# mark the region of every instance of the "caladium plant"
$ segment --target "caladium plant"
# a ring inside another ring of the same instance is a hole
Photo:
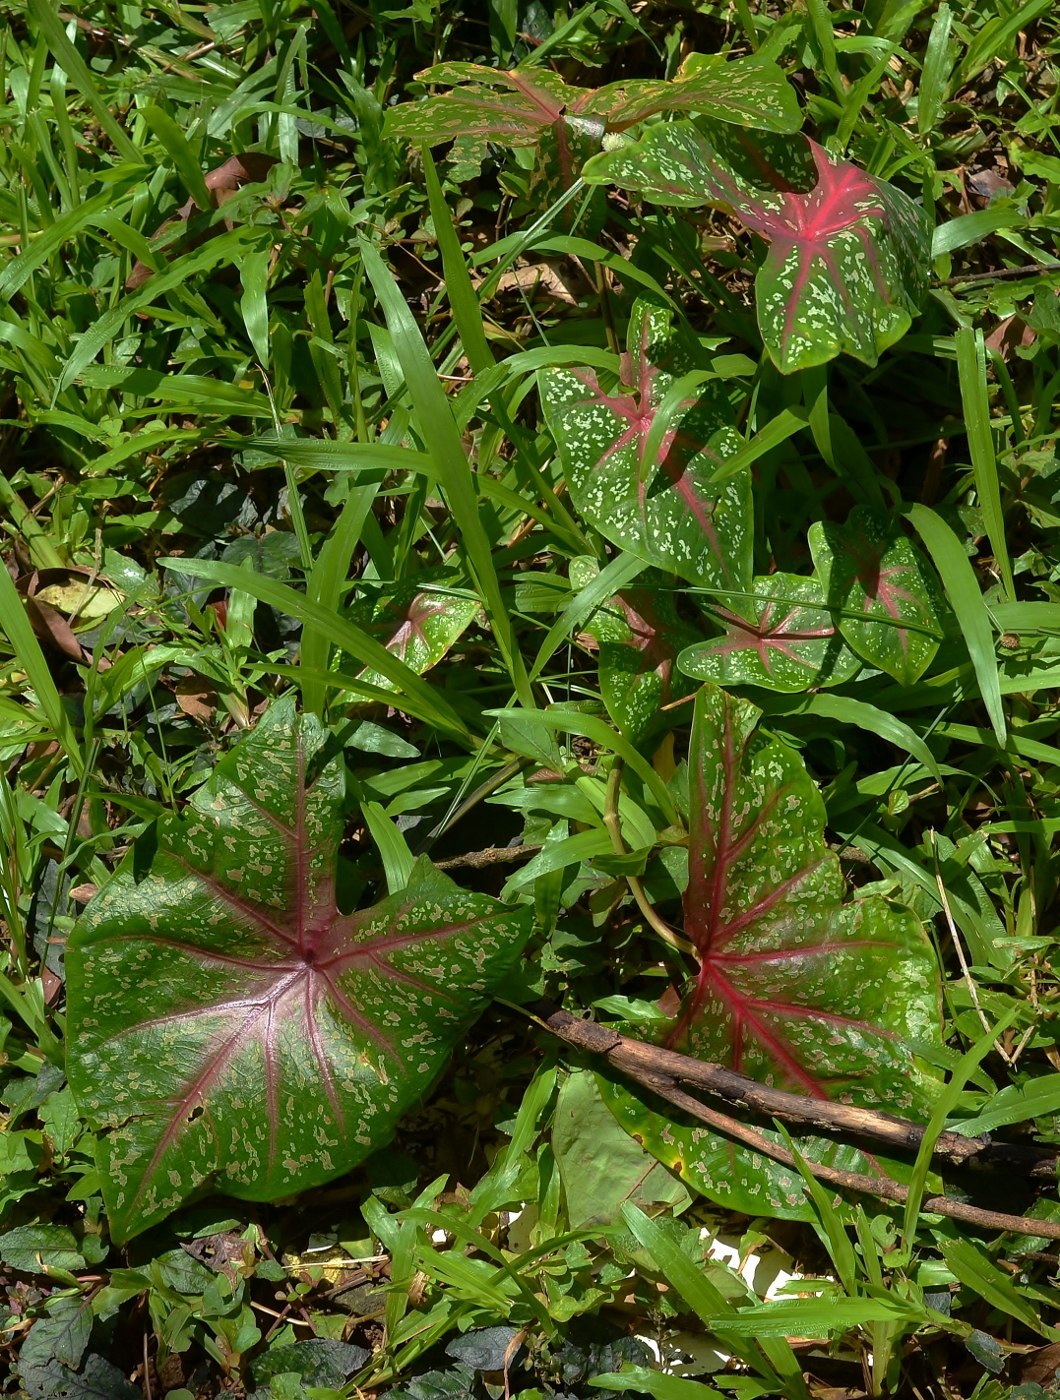
[[[388,1140],[400,1115],[431,1087],[455,1042],[487,1005],[492,985],[516,963],[528,932],[526,920],[490,898],[465,892],[422,860],[403,891],[357,913],[340,913],[335,896],[344,802],[342,753],[327,729],[286,702],[274,705],[193,797],[188,816],[164,818],[87,908],[69,943],[69,1078],[83,1115],[102,1134],[99,1163],[103,1193],[115,1239],[127,1239],[164,1217],[205,1183],[243,1199],[268,1200],[324,1182],[345,1171]]]
[[[668,1046],[795,1092],[882,1107],[916,1117],[928,1108],[937,1080],[916,1058],[915,1046],[941,1042],[941,995],[935,954],[914,914],[876,895],[846,903],[839,861],[824,841],[824,804],[798,753],[758,728],[761,711],[707,683],[697,695],[688,764],[689,823],[688,878],[684,896],[684,933],[695,948],[697,968],[663,1034]],[[765,1205],[782,1217],[802,1217],[805,1208],[799,1175],[733,1144],[702,1127],[687,1127],[651,1112],[628,1090],[605,1084],[605,1094],[619,1121],[688,1182],[719,1204],[757,1215]],[[806,1152],[817,1159],[851,1165],[858,1159],[852,1150],[817,1141]]]
[[[690,694],[693,684],[676,670],[677,653],[697,636],[696,630],[679,617],[672,588],[668,587],[666,578],[654,571],[645,571],[636,587],[625,589],[598,609],[586,625],[586,633],[598,650],[598,667],[601,695],[610,717],[634,744],[650,731],[663,705]],[[599,570],[595,560],[582,556],[571,561],[570,578],[572,588],[583,589]]]
[[[558,75],[536,64],[510,70],[498,70],[474,63],[452,62],[436,65],[416,75],[419,82],[450,87],[450,91],[416,102],[390,108],[385,119],[386,135],[422,146],[457,141],[463,158],[484,155],[489,144],[514,147],[535,147],[551,132],[560,155],[569,148],[566,136],[591,135],[597,151],[606,132],[622,132],[652,116],[662,113],[712,112],[715,119],[775,132],[797,132],[802,121],[795,93],[777,64],[750,58],[729,61],[719,56],[690,54],[674,80],[620,81],[595,90],[567,85]],[[568,185],[579,172],[571,162],[562,173]]]
[[[729,212],[770,245],[756,277],[757,316],[764,343],[778,368],[785,373],[826,362],[844,351],[873,366],[881,352],[904,335],[926,291],[931,249],[923,213],[906,194],[845,160],[834,160],[814,141],[782,142],[703,119],[656,124],[634,142],[594,157],[582,172],[589,183],[611,183],[656,202],[688,207],[710,205]]]
[[[682,650],[677,664],[684,675],[725,685],[753,685],[786,692],[797,692],[850,679],[859,667],[858,660],[845,643],[819,579],[780,573],[754,579],[751,599],[742,600],[742,610],[709,601],[705,612],[722,630],[721,635],[698,641]]]
[[[942,594],[931,568],[917,546],[882,514],[865,506],[855,507],[845,525],[815,523],[807,534],[811,552],[846,641],[860,656],[905,684],[917,681],[935,655],[942,633],[941,618],[946,610]]]
[[[546,419],[555,439],[572,499],[582,515],[610,541],[665,570],[703,587],[744,590],[750,578],[753,527],[750,471],[727,462],[742,444],[722,384],[703,375],[687,394],[681,392],[683,365],[671,363],[678,344],[667,312],[641,299],[633,307],[619,383],[606,389],[590,370],[551,368],[542,372],[540,383]]]

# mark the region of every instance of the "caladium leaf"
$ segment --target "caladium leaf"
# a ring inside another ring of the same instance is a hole
[[[385,121],[386,135],[422,146],[458,140],[466,154],[470,141],[484,154],[489,143],[513,147],[537,145],[546,131],[556,132],[565,124],[596,130],[596,150],[605,132],[620,132],[659,113],[709,112],[717,120],[778,132],[796,132],[802,121],[795,92],[777,65],[750,58],[729,61],[714,55],[689,55],[675,80],[621,81],[593,90],[568,85],[552,72],[535,64],[507,71],[467,62],[445,62],[416,74],[419,82],[450,86],[452,90],[419,102],[402,104],[388,110]]]
[[[939,586],[918,547],[879,512],[860,506],[853,510],[845,526],[816,522],[807,533],[812,557],[826,588],[830,605],[837,611],[844,638],[859,655],[906,685],[918,679],[932,660],[942,634],[940,620],[945,606]]]
[[[782,373],[823,363],[844,351],[873,366],[881,352],[904,335],[925,294],[930,263],[929,237],[921,211],[904,193],[846,161],[834,161],[813,141],[787,143],[704,120],[654,125],[638,141],[594,157],[582,172],[589,183],[611,183],[657,202],[690,207],[707,204],[727,210],[770,245],[756,278],[758,324],[768,351]]]
[[[794,89],[776,64],[751,57],[729,60],[719,55],[692,53],[685,59],[673,80],[618,81],[589,93],[578,110],[604,117],[610,132],[624,132],[652,115],[706,113],[714,120],[749,128],[779,133],[797,133],[803,120]]]
[[[940,1043],[940,984],[934,953],[915,916],[877,896],[843,904],[844,885],[837,857],[824,844],[824,805],[797,752],[757,728],[761,711],[709,684],[697,695],[689,760],[689,873],[684,898],[684,930],[700,964],[665,1035],[668,1046],[795,1092],[886,1108],[917,1117],[933,1099],[936,1080],[916,1061],[913,1043]],[[618,1118],[691,1184],[729,1208],[797,1216],[805,1209],[799,1175],[732,1145],[702,1127],[688,1128],[648,1114],[624,1089],[606,1091]],[[855,1153],[812,1141],[805,1150],[817,1159],[850,1163]]]
[[[637,587],[623,590],[598,609],[586,624],[585,632],[598,648],[598,667],[601,695],[610,717],[632,742],[637,743],[651,729],[663,705],[692,693],[693,685],[675,669],[678,651],[696,636],[695,630],[679,617],[672,589],[667,587],[665,578],[651,570],[640,576]],[[570,562],[571,587],[578,590],[586,586],[599,570],[595,560],[583,556]]]
[[[850,679],[860,663],[845,643],[818,579],[790,574],[777,574],[754,579],[751,599],[742,602],[742,612],[713,602],[706,607],[707,615],[723,629],[721,635],[696,642],[681,652],[677,665],[685,675],[727,686],[753,685],[786,692],[797,692]]]
[[[615,544],[699,586],[743,590],[751,576],[752,506],[749,468],[733,468],[726,462],[741,446],[728,401],[718,381],[702,382],[675,403],[667,391],[679,381],[658,366],[673,343],[667,312],[638,300],[630,322],[622,383],[606,390],[591,370],[551,368],[542,372],[540,383],[546,419],[554,437],[573,501],[585,519]],[[667,414],[657,421],[666,399]]]
[[[404,586],[395,593],[375,601],[358,603],[350,612],[366,630],[417,674],[422,674],[441,661],[481,610],[478,600],[457,587],[455,576],[436,575],[425,587],[423,580]],[[396,690],[398,686],[378,672],[367,670],[361,678],[379,688]]]
[[[455,1041],[486,1006],[492,982],[515,964],[528,931],[522,918],[488,897],[466,893],[422,860],[404,891],[360,912],[341,914],[336,905],[337,850],[343,831],[343,765],[337,744],[313,716],[297,717],[290,702],[281,702],[222,760],[191,802],[188,817],[162,819],[153,846],[144,839],[88,908],[69,941],[69,1079],[84,1117],[101,1133],[99,1167],[113,1235],[125,1240],[164,1217],[204,1183],[244,1199],[269,1200],[339,1176],[389,1138],[400,1115],[432,1085]]]

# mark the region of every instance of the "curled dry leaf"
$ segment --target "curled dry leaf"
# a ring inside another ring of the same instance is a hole
[[[214,208],[221,208],[245,184],[263,181],[272,167],[277,163],[275,157],[263,153],[251,152],[233,156],[205,176],[205,184],[210,193]],[[194,198],[189,198],[176,214],[165,220],[154,232],[151,241],[156,243],[177,224],[189,221],[198,208]],[[126,291],[134,291],[148,281],[155,270],[138,260],[134,265],[125,283]],[[191,244],[203,241],[215,231],[209,228]]]

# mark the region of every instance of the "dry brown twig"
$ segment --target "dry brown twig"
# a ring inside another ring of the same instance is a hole
[[[804,1128],[880,1143],[897,1152],[916,1152],[924,1139],[924,1126],[882,1111],[825,1101],[774,1089],[720,1066],[641,1042],[548,1005],[539,1006],[533,1014],[547,1030],[574,1048],[597,1055],[659,1097],[721,1133],[788,1166],[797,1166],[793,1156],[758,1130],[700,1102],[679,1086],[692,1085],[734,1107]],[[1058,1158],[1047,1151],[944,1131],[933,1144],[932,1155],[956,1166],[1018,1170],[1031,1180],[1056,1180]],[[942,1195],[924,1199],[923,1212],[942,1215],[983,1228],[1060,1239],[1060,1223],[985,1210]],[[904,1204],[908,1188],[887,1178],[842,1171],[811,1162],[807,1167],[817,1179],[840,1188]]]

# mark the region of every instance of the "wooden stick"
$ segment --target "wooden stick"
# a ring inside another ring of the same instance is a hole
[[[756,1151],[794,1167],[793,1156],[756,1129],[707,1106],[681,1088],[680,1084],[691,1084],[730,1105],[803,1127],[882,1143],[894,1151],[915,1153],[924,1137],[924,1126],[882,1111],[835,1103],[770,1088],[724,1067],[641,1042],[549,1005],[540,1005],[534,1014],[547,1030],[572,1047],[603,1057],[608,1063],[674,1106]],[[1026,1178],[1056,1180],[1057,1157],[1047,1151],[944,1131],[937,1139],[932,1154],[961,1167],[1016,1169]],[[983,1210],[942,1196],[925,1199],[922,1209],[989,1229],[1008,1230],[1060,1240],[1060,1223]],[[887,1178],[845,1172],[810,1162],[809,1168],[818,1179],[839,1187],[902,1203],[907,1199],[907,1188]]]

